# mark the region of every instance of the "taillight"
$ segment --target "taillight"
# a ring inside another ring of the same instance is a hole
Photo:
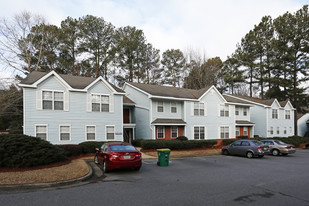
[[[141,154],[136,154],[135,156],[136,158],[140,158],[141,156]]]
[[[109,158],[112,160],[112,159],[116,159],[120,157],[119,156],[118,154],[112,154],[114,153],[110,154]]]
[[[261,147],[259,145],[258,150],[261,150]]]
[[[284,147],[287,149],[291,149],[293,147],[289,146]]]

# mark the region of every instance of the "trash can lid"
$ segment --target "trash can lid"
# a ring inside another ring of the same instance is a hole
[[[170,149],[166,148],[162,149],[157,149],[157,151],[172,151]]]

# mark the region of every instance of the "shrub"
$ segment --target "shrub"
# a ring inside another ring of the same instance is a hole
[[[248,139],[248,136],[238,136],[237,139]]]
[[[216,140],[190,140],[186,141],[176,140],[145,140],[143,141],[142,142],[142,148],[145,149],[153,149],[168,148],[172,150],[190,149],[197,148],[203,148],[212,146],[218,143],[217,142]]]
[[[78,156],[82,154],[82,149],[80,145],[77,145],[70,144],[66,145],[56,145],[59,147],[63,149],[64,150],[65,150],[67,156]]]
[[[105,142],[99,141],[101,142],[95,141],[90,141],[86,142],[83,142],[78,145],[81,147],[82,153],[87,154],[91,153],[95,153],[96,152],[96,148],[100,148]]]
[[[1,135],[0,142],[0,167],[10,167],[8,168],[17,167],[29,167],[45,165],[58,162],[63,161],[67,159],[64,150],[46,141],[39,138],[18,134],[7,134]]]
[[[237,140],[235,139],[225,139],[223,140],[222,141],[223,146],[224,145],[228,145],[234,142],[235,141]]]
[[[187,141],[189,139],[185,136],[180,136],[176,138],[176,140]]]
[[[132,143],[132,145],[137,147],[141,147],[141,146],[143,139],[136,139],[138,140],[133,140]]]

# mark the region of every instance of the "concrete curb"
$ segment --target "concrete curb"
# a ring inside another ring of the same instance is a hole
[[[87,180],[91,178],[93,174],[93,170],[87,160],[84,160],[88,166],[89,170],[88,174],[85,175],[85,176],[69,180],[60,181],[56,182],[44,183],[35,183],[27,184],[9,185],[0,185],[0,191],[10,191],[18,189],[18,190],[29,189],[47,188],[52,187],[63,186],[70,185],[75,183],[80,182]]]

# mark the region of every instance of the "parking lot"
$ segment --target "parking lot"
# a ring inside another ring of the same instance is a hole
[[[217,155],[213,156],[178,159],[172,159],[169,167],[158,167],[155,160],[144,160],[142,169],[138,172],[131,170],[121,170],[108,173],[104,179],[77,186],[20,193],[4,194],[0,195],[1,204],[6,205],[106,205],[262,205],[309,205],[309,192],[308,188],[309,180],[309,166],[308,162],[309,150],[301,150],[292,155],[275,157],[273,156],[266,156],[263,158],[258,158],[248,159],[244,157],[228,156]]]

